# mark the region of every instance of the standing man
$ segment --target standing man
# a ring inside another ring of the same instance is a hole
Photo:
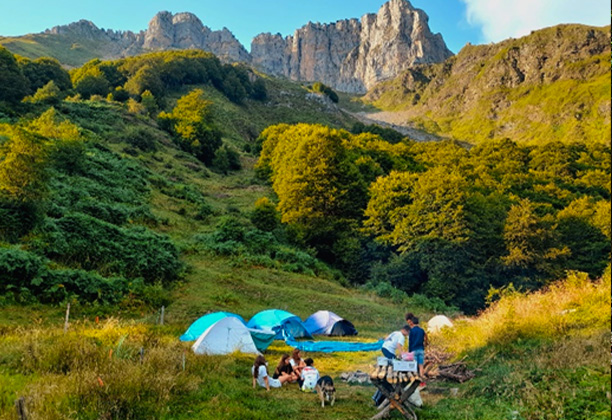
[[[418,364],[419,374],[422,381],[424,378],[424,368],[425,348],[428,344],[428,337],[425,331],[420,327],[418,318],[413,316],[409,323],[410,327],[409,336],[409,352],[413,352],[414,357]]]

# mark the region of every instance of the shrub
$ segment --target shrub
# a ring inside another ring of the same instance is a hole
[[[315,92],[321,93],[327,96],[332,102],[337,103],[339,102],[339,98],[336,92],[331,88],[319,82],[313,83],[312,90]]]
[[[24,102],[38,103],[50,105],[56,105],[61,101],[60,90],[54,82],[55,81],[51,80],[44,86],[38,89],[34,95],[29,97],[24,98]]]
[[[262,197],[256,201],[254,210],[251,212],[250,219],[253,225],[260,230],[268,232],[271,232],[280,226],[280,217],[275,205],[266,197]]]
[[[18,248],[8,248],[0,247],[0,285],[2,285],[5,292],[20,292],[22,288],[27,289],[32,281],[42,273],[45,267],[42,259],[34,254],[24,251]]]
[[[98,271],[104,275],[117,275],[133,278],[142,277],[146,283],[155,283],[156,281],[169,282],[177,279],[183,267],[178,258],[178,250],[167,236],[155,233],[142,227],[121,228],[84,214],[75,213],[63,217],[55,221],[49,221],[41,228],[42,236],[32,244],[49,257],[75,268]],[[96,244],[95,248],[90,244]]]
[[[208,217],[214,214],[214,210],[210,204],[205,202],[201,204],[200,204],[198,208],[197,212],[194,217],[197,220],[204,221],[208,219]]]
[[[215,152],[215,157],[212,163],[215,168],[221,172],[225,174],[232,170],[237,170],[241,169],[241,165],[239,157],[239,153],[234,149],[226,145],[224,145]]]
[[[158,135],[154,130],[144,127],[136,127],[130,126],[120,133],[116,138],[118,140],[131,145],[145,152],[152,152],[157,150],[157,146],[156,139]]]

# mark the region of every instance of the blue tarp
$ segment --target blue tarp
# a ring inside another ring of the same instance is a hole
[[[299,338],[305,337],[308,338],[313,338],[304,327],[300,318],[286,311],[275,309],[260,312],[252,317],[247,324],[247,328],[262,330],[273,330],[276,334],[276,339],[281,340],[289,336]]]
[[[344,352],[375,351],[379,351],[382,347],[384,340],[382,340],[372,343],[347,342],[333,341],[319,341],[315,342],[311,341],[297,341],[291,337],[284,339],[288,345],[305,352],[321,352],[325,353]]]
[[[194,341],[198,339],[210,326],[214,324],[218,321],[224,318],[229,317],[234,317],[240,320],[245,325],[245,320],[240,316],[236,314],[224,312],[215,312],[203,316],[194,322],[180,338],[181,341]]]

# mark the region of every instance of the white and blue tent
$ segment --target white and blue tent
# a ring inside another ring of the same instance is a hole
[[[215,312],[204,315],[191,324],[187,330],[180,338],[181,341],[194,341],[198,339],[210,326],[222,319],[229,317],[235,317],[241,322],[246,325],[246,323],[242,317],[236,314],[231,313],[227,312]]]
[[[236,352],[255,354],[260,354],[249,331],[243,323],[238,319],[234,317],[226,317],[213,324],[200,336],[192,347],[195,354],[218,355],[224,355]]]

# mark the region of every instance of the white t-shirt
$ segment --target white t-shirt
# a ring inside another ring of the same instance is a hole
[[[395,331],[389,335],[387,339],[383,342],[383,348],[394,354],[396,353],[397,346],[400,345],[403,347],[405,342],[405,338],[401,331]]]
[[[310,366],[306,366],[302,371],[301,376],[303,380],[302,390],[305,391],[314,390],[317,382],[319,379],[319,374],[318,370],[314,367]]]
[[[269,385],[271,388],[280,388],[282,385],[279,380],[269,377],[266,366],[262,365],[261,364],[258,371],[258,375],[256,380],[259,385],[265,388],[266,388],[265,379],[267,377],[268,377]],[[254,365],[252,368],[252,376],[254,373]]]

